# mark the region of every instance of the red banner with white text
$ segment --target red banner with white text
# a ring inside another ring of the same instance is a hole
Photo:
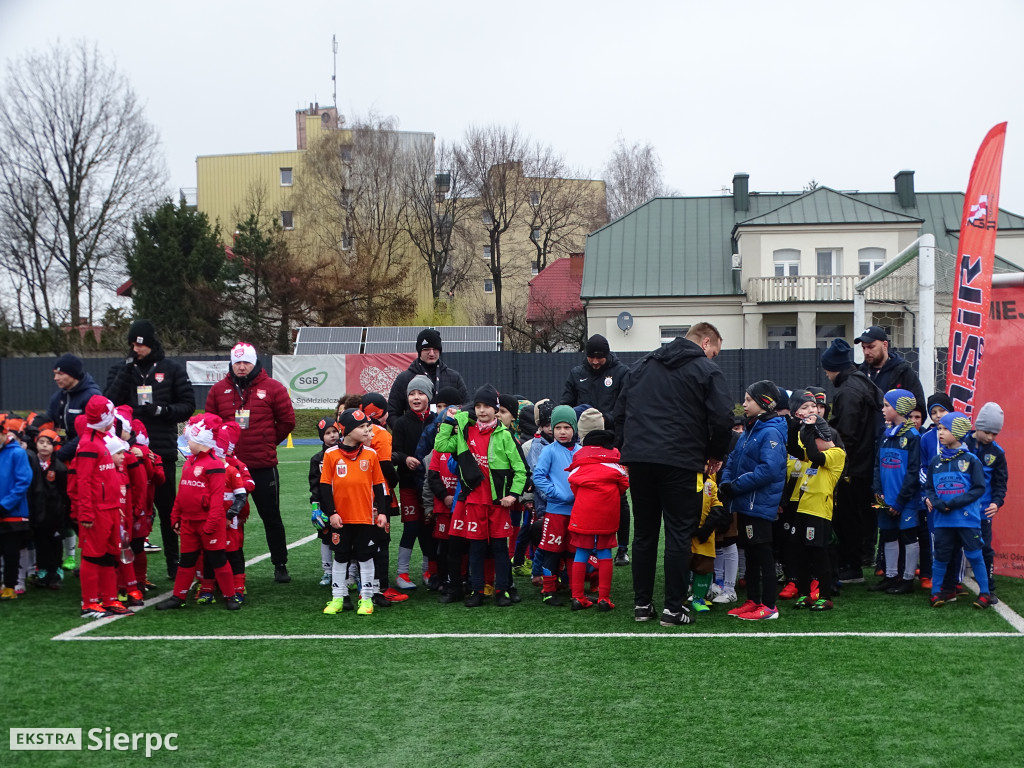
[[[1006,127],[1006,122],[997,125],[988,132],[979,149],[973,165],[964,203],[957,258],[955,263],[956,277],[953,297],[947,372],[947,391],[956,410],[970,415],[974,409],[978,372],[986,344],[986,323],[989,306],[996,240],[1001,167]]]
[[[993,519],[993,547],[995,551],[995,572],[1001,575],[1024,577],[1024,496],[1024,415],[1014,401],[1020,383],[1020,356],[1024,346],[1024,286],[992,287],[985,343],[985,361],[984,374],[978,378],[975,401],[979,408],[984,402],[995,401],[1003,407],[1005,421],[996,441],[1005,450],[1008,466],[1008,489],[1005,503]]]
[[[346,391],[351,394],[363,394],[367,392],[378,392],[387,397],[396,378],[403,371],[416,359],[416,352],[408,353],[392,353],[348,355],[346,359]]]

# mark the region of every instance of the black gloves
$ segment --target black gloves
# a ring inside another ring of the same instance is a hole
[[[164,409],[163,407],[152,403],[147,403],[138,406],[136,410],[139,417],[150,416],[160,416]]]
[[[235,496],[235,498],[232,504],[226,512],[226,516],[229,521],[233,520],[238,517],[247,500],[247,494],[243,493]]]
[[[727,502],[731,500],[734,496],[731,482],[724,482],[719,485],[717,494],[720,501]]]
[[[723,532],[727,530],[732,520],[732,514],[723,507],[719,505],[711,508],[705,521],[698,529],[695,535],[700,542],[705,542],[713,532]]]

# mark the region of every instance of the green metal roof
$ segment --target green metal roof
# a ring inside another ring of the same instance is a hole
[[[814,190],[761,215],[741,221],[737,226],[807,225],[818,224],[872,224],[889,223],[908,224],[921,223],[921,219],[875,206],[826,187],[819,187]]]
[[[807,193],[750,193],[748,211],[734,211],[733,196],[656,198],[587,236],[581,298],[660,297],[732,295],[742,294],[738,271],[732,270],[732,237],[737,225],[858,224],[899,223],[919,225],[919,234],[934,233],[937,247],[951,253],[957,252],[957,235],[964,202],[963,192],[916,193],[916,208],[901,209],[895,193],[841,193],[823,187]],[[998,230],[1024,230],[1024,217],[1000,209]]]

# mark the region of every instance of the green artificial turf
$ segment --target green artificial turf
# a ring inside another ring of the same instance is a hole
[[[828,613],[793,612],[784,601],[778,622],[740,622],[718,607],[691,627],[670,629],[633,622],[629,568],[614,570],[613,599],[618,606],[611,614],[545,607],[527,579],[518,579],[524,602],[510,608],[443,606],[421,586],[409,600],[368,617],[321,614],[330,589],[319,587],[319,545],[314,541],[290,551],[291,585],[275,584],[268,559],[249,568],[249,606],[230,614],[220,604],[161,613],[147,607],[129,619],[102,622],[81,638],[120,638],[115,640],[54,641],[53,636],[79,626],[77,581],[58,592],[33,590],[22,599],[0,605],[0,712],[7,727],[109,727],[115,732],[177,732],[179,749],[146,757],[140,752],[12,752],[0,745],[0,764],[19,766],[113,766],[134,763],[198,766],[550,766],[609,765],[1017,766],[1023,761],[1018,733],[1024,712],[1017,693],[1024,684],[1024,637],[795,637],[794,632],[1008,633],[1014,629],[994,611],[975,610],[966,598],[940,609],[929,609],[925,593],[902,597],[871,593],[862,585],[847,587]],[[309,535],[306,473],[313,446],[281,450],[282,505],[289,542]],[[360,639],[129,640],[152,635],[325,635],[357,634]],[[1024,606],[1024,582],[1000,578],[1000,597],[1019,612]],[[254,513],[247,530],[247,557],[267,551],[261,523]],[[160,554],[150,557],[150,579],[169,590]],[[503,633],[513,637],[421,637],[429,633],[467,634]],[[571,633],[627,633],[628,637],[572,637]]]

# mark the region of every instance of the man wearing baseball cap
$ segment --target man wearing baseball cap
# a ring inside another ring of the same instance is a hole
[[[259,360],[254,346],[241,341],[230,350],[229,373],[210,388],[205,405],[205,411],[217,414],[223,421],[235,421],[241,429],[241,435],[234,453],[249,469],[255,488],[251,497],[264,524],[267,542],[275,569],[275,582],[284,583],[291,581],[287,569],[287,541],[280,510],[280,485],[278,471],[277,447],[295,428],[295,413],[287,390],[284,385],[269,376]]]
[[[167,357],[153,325],[148,319],[137,319],[131,325],[128,333],[129,353],[125,363],[116,365],[104,393],[116,406],[127,405],[132,407],[134,417],[142,421],[149,436],[151,451],[160,456],[167,478],[173,478],[177,459],[177,424],[188,421],[195,411],[195,396],[184,366]],[[173,579],[177,569],[179,554],[178,537],[171,525],[171,513],[177,490],[176,482],[168,481],[156,487],[153,501],[159,516],[162,542],[169,578]]]
[[[460,399],[458,403],[449,403],[449,405],[465,403],[469,396],[468,389],[460,373],[448,367],[440,358],[442,350],[442,342],[440,334],[435,328],[425,328],[417,335],[416,346],[417,359],[412,362],[407,369],[398,375],[393,384],[388,397],[388,415],[393,424],[408,409],[407,388],[409,383],[416,375],[424,375],[432,382],[435,392],[445,387],[453,387],[459,394]]]
[[[867,328],[854,340],[854,344],[860,344],[865,358],[858,368],[884,393],[896,389],[907,389],[914,395],[918,406],[923,406],[925,402],[924,390],[917,374],[910,363],[898,353],[889,349],[890,341],[887,332],[881,326],[873,325]]]

